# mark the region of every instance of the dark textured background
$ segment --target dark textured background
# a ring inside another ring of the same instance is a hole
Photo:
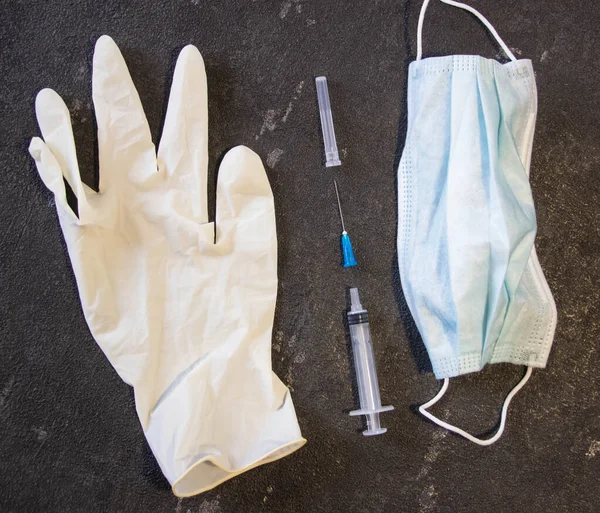
[[[592,0],[542,2],[471,0],[493,23],[517,56],[533,59],[540,97],[531,178],[538,216],[538,253],[559,310],[558,329],[547,369],[538,371],[512,405],[505,435],[494,447],[479,448],[432,425],[416,414],[413,407],[430,398],[438,388],[401,296],[395,255],[396,217],[395,175],[406,127],[405,97],[407,66],[416,54],[416,25],[421,2],[314,0],[278,1],[12,1],[2,0],[0,16],[0,240],[0,512],[420,512],[600,512],[599,334],[600,223],[598,30],[600,13]],[[225,151],[236,144],[248,144],[264,158],[275,196],[278,223],[280,288],[273,340],[274,369],[290,387],[307,446],[289,457],[248,472],[197,498],[178,500],[171,493],[147,447],[136,416],[131,389],[122,383],[90,336],[80,309],[76,288],[49,191],[43,187],[26,150],[31,136],[38,134],[33,108],[35,93],[44,86],[58,90],[70,107],[84,180],[94,183],[97,157],[90,86],[93,43],[103,33],[111,35],[122,50],[140,94],[156,142],[160,134],[175,57],[184,44],[195,43],[206,60],[209,88],[211,197],[217,163]],[[359,435],[360,421],[346,414],[355,404],[343,316],[346,286],[358,286],[371,318],[383,400],[397,408],[383,417],[389,433],[370,439]],[[441,415],[479,434],[495,426],[503,398],[524,372],[514,365],[495,365],[478,374],[452,379],[448,396],[435,408]],[[499,51],[480,23],[466,13],[433,1],[425,25],[425,56],[467,52],[496,57]],[[325,170],[313,77],[328,76],[343,168]],[[339,228],[332,179],[338,179],[360,268],[349,271],[339,266]]]

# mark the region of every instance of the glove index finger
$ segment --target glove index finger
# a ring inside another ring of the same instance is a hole
[[[225,155],[219,170],[217,182],[216,226],[217,244],[225,238],[233,237],[234,244],[240,249],[245,250],[267,251],[272,244],[276,245],[276,235],[274,201],[272,191],[260,157],[247,147],[239,146],[232,149]]]

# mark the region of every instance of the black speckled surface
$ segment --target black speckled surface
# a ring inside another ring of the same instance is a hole
[[[538,216],[538,253],[558,307],[558,329],[547,369],[538,371],[512,404],[505,436],[493,447],[479,448],[426,422],[413,410],[438,389],[401,296],[395,259],[396,215],[395,174],[405,132],[406,67],[416,54],[416,28],[420,2],[307,0],[285,1],[61,1],[35,2],[3,1],[0,28],[0,418],[0,511],[5,512],[403,512],[600,512],[600,385],[599,381],[600,297],[600,193],[598,28],[600,12],[592,0],[532,2],[473,0],[519,57],[533,59],[540,96],[531,178]],[[57,89],[71,109],[82,175],[89,184],[96,180],[96,151],[90,86],[92,48],[96,39],[107,32],[122,49],[145,108],[155,142],[159,139],[175,57],[184,44],[195,43],[205,58],[209,82],[211,198],[217,163],[227,148],[247,143],[267,161],[277,209],[280,289],[273,339],[274,368],[291,390],[307,446],[285,459],[248,472],[196,498],[178,500],[171,493],[146,444],[135,413],[132,391],[119,379],[91,337],[81,313],[75,284],[49,192],[43,186],[26,151],[31,136],[38,134],[33,108],[35,93],[44,86]],[[397,408],[383,417],[389,433],[369,440],[359,434],[360,421],[346,414],[355,406],[343,315],[347,285],[358,286],[371,320],[383,400]],[[519,367],[498,364],[477,374],[455,379],[436,411],[473,432],[486,432],[496,423],[502,398],[523,373]],[[476,53],[493,58],[499,52],[479,23],[464,12],[433,1],[425,25],[425,54]],[[325,170],[313,78],[322,73],[328,77],[343,168]],[[332,178],[339,181],[348,226],[360,266],[356,271],[339,266],[339,229]]]

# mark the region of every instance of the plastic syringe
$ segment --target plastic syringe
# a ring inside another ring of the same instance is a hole
[[[351,308],[347,315],[354,358],[355,369],[360,401],[360,409],[349,412],[350,416],[366,415],[367,428],[362,435],[369,436],[385,433],[388,429],[381,427],[379,415],[382,412],[393,410],[393,406],[382,406],[371,339],[367,312],[361,305],[357,288],[350,288]]]

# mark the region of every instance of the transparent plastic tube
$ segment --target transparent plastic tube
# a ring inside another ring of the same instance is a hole
[[[333,124],[331,106],[328,91],[326,77],[322,76],[316,78],[316,85],[319,108],[324,144],[326,160],[326,167],[337,166],[341,165],[338,152],[335,134]]]
[[[348,314],[348,320],[353,351],[356,376],[359,394],[360,409],[349,412],[351,416],[366,415],[367,428],[362,435],[369,436],[385,433],[388,429],[381,427],[379,413],[394,410],[393,406],[382,406],[370,333],[367,312],[361,305],[357,288],[351,288],[350,292],[351,300],[351,308]]]

